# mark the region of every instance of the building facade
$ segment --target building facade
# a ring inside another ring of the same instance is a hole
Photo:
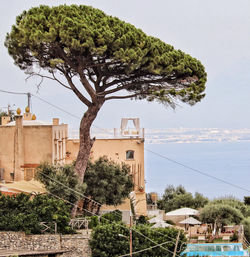
[[[24,180],[28,181],[34,178],[36,168],[40,163],[45,162],[56,164],[68,164],[75,160],[77,156],[79,148],[79,139],[72,139],[68,138],[68,124],[59,124],[59,119],[55,118],[51,123],[38,121],[28,111],[23,115],[19,114],[15,116],[15,121],[10,122],[9,117],[3,117],[0,129],[0,180],[5,183],[9,183]],[[139,119],[122,119],[121,130],[114,130],[114,138],[105,139],[96,139],[91,152],[91,158],[94,160],[104,155],[118,163],[125,163],[129,165],[134,181],[135,186],[133,191],[135,208],[138,215],[146,215],[146,201],[145,192],[144,169],[144,140],[139,125]],[[106,208],[114,209],[129,210],[130,208],[129,201],[125,201],[121,206],[111,207]],[[131,129],[126,127],[128,120],[132,120],[135,126]]]

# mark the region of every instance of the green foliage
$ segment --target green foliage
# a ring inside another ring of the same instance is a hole
[[[109,212],[102,215],[100,219],[100,222],[104,223],[117,222],[121,222],[122,220],[122,212],[119,210],[114,210],[116,211]]]
[[[91,216],[90,219],[90,221],[88,225],[89,228],[92,229],[98,225],[99,223],[98,216]]]
[[[213,226],[220,227],[226,225],[236,224],[240,224],[240,223],[243,219],[244,218],[241,212],[237,209],[229,205],[220,203],[214,204],[216,203],[212,203],[207,205],[201,210],[200,217],[203,223],[211,223],[215,225]]]
[[[245,196],[244,199],[244,204],[246,205],[250,205],[250,196]]]
[[[138,219],[137,218],[136,223],[137,225],[142,224],[143,225],[148,224],[147,217],[142,215],[140,215]]]
[[[158,208],[161,209],[165,210],[167,212],[180,208],[185,207],[193,208],[197,209],[202,207],[206,205],[208,203],[208,199],[201,194],[196,192],[194,198],[191,193],[187,192],[186,191],[184,187],[180,185],[175,188],[173,185],[169,185],[165,190],[164,194],[162,197],[162,199],[157,202]]]
[[[122,203],[124,199],[128,197],[134,186],[129,166],[124,164],[120,165],[112,161],[108,160],[108,158],[104,156],[105,157],[101,157],[94,162],[89,162],[86,170],[84,179],[87,186],[85,194],[88,196],[90,196],[98,202],[102,204],[111,205],[117,205]]]
[[[250,217],[250,205],[246,205],[246,211],[244,216],[246,217]]]
[[[53,229],[47,232],[53,232],[54,227],[54,223],[57,223],[57,231],[60,233],[68,233],[73,232],[68,225],[70,218],[70,209],[63,201],[49,197],[48,195],[36,195],[32,197],[28,195],[22,193],[15,196],[7,196],[0,194],[0,218],[0,230],[7,231],[23,231],[28,234],[32,234],[41,233],[42,229],[40,222],[45,222]]]
[[[92,237],[90,241],[90,245],[92,250],[92,257],[111,257],[118,256],[129,253],[129,232],[128,228],[121,224],[117,223],[110,224],[103,224],[98,226],[93,230]],[[165,228],[151,229],[150,226],[141,225],[133,228],[140,233],[132,232],[132,241],[133,251],[137,251],[142,250],[155,245],[150,241],[141,235],[142,234],[149,238],[157,244],[168,242],[162,246],[167,249],[173,253],[178,230],[171,228]],[[171,256],[173,254],[169,252],[160,247],[158,247],[136,254],[136,256],[150,257]],[[186,239],[182,231],[180,235],[180,240],[178,245],[177,252],[181,251],[180,247],[185,248]]]
[[[46,190],[52,194],[57,196],[74,204],[80,198],[80,194],[85,192],[86,186],[85,184],[80,183],[78,178],[74,171],[74,165],[55,166],[47,163],[44,163],[37,167],[36,172],[36,178],[45,185]],[[77,195],[74,191],[81,193]]]
[[[43,183],[48,191],[49,192],[62,198],[72,203],[74,203],[81,198],[81,194],[83,194],[102,204],[111,205],[116,205],[121,204],[124,199],[128,197],[129,194],[134,188],[132,177],[130,174],[129,166],[124,164],[120,165],[108,160],[108,157],[101,157],[94,162],[89,162],[85,174],[85,184],[80,183],[78,177],[74,171],[74,165],[54,166],[46,163],[39,166],[36,171],[36,178]],[[86,198],[84,201],[84,208],[96,208],[95,204]],[[78,195],[75,191],[79,192]]]
[[[238,236],[239,238],[238,233],[239,232],[234,232],[232,238],[231,236],[230,241],[234,242],[233,241],[239,242],[238,241]]]
[[[250,242],[250,217],[245,218],[242,222],[243,227],[244,225],[244,235],[248,242]]]
[[[173,106],[176,99],[193,105],[204,97],[203,91],[205,90],[206,74],[203,66],[198,60],[178,50],[156,38],[147,35],[132,25],[124,22],[115,17],[109,16],[100,10],[85,5],[63,5],[52,7],[42,5],[24,12],[16,18],[16,24],[12,26],[12,31],[6,35],[5,45],[16,64],[23,70],[28,71],[37,64],[39,66],[50,72],[61,71],[68,81],[73,76],[79,76],[84,69],[90,82],[94,80],[101,85],[114,81],[128,91],[137,94],[137,99],[155,100]],[[99,93],[105,91],[105,86],[99,89]]]
[[[217,204],[228,205],[239,210],[245,217],[247,213],[247,206],[241,201],[232,196],[229,196],[225,197],[217,198],[210,202],[212,204]]]
[[[150,193],[146,193],[146,199],[147,205],[150,205],[154,204]]]

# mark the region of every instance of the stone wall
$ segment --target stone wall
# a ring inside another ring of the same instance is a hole
[[[0,231],[0,253],[2,249],[3,250],[25,250],[34,251],[57,250],[69,250],[60,256],[65,257],[87,257],[91,256],[91,253],[88,242],[90,237],[90,231],[84,231],[80,234],[66,235],[53,234],[37,235],[27,235],[22,232],[8,232]]]

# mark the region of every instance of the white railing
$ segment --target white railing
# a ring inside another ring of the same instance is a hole
[[[138,130],[128,128],[128,129],[122,131],[122,130],[118,128],[110,129],[94,128],[92,129],[91,130],[91,136],[96,138],[99,139],[126,138],[144,138],[145,134],[144,128],[137,131]],[[68,134],[68,138],[78,140],[79,138],[79,130],[69,130]]]

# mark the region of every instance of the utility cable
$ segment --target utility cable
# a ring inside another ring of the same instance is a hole
[[[138,251],[132,252],[132,254],[133,255],[139,253],[144,252],[149,250],[163,245],[169,243],[169,241],[162,243],[154,246],[143,249]],[[129,256],[131,255],[130,253],[127,254],[118,256],[118,257],[122,257]],[[175,253],[173,252],[169,250],[167,250],[171,253]]]
[[[31,93],[17,92],[2,90],[0,88],[0,92],[11,94],[20,95],[26,95],[30,94],[32,96],[49,105],[67,114],[72,117],[77,118],[75,119],[81,120],[81,118],[80,117],[75,115],[60,107],[56,105],[51,103],[44,99],[38,96]],[[92,125],[92,126],[100,130],[104,131],[108,133],[112,133],[109,130],[99,127],[93,124]]]
[[[75,118],[80,120],[81,118],[67,111],[62,108],[57,106],[38,96],[33,94],[31,94],[32,96],[49,105],[69,115]]]
[[[2,90],[0,88],[0,92],[11,94],[20,95],[27,95],[28,93],[21,92],[17,92]]]
[[[93,202],[104,208],[108,209],[109,211],[108,207],[104,206],[100,203],[86,196],[80,192],[77,191],[71,188],[57,180],[41,172],[40,172],[42,175],[51,180],[55,183],[59,184],[68,189],[77,195],[89,200],[92,202]],[[171,240],[175,240],[173,239],[172,238],[157,231],[153,231],[156,233],[171,239]],[[122,215],[116,212],[116,211],[112,212],[118,217],[121,218],[122,216]],[[65,201],[67,201],[66,199]]]
[[[57,180],[47,175],[42,172],[41,173],[42,175],[51,180],[55,183],[59,184],[64,187],[68,189],[77,195],[89,200],[99,205],[100,206],[109,210],[108,207],[104,206],[100,203],[86,196],[80,192],[77,191],[71,188]],[[175,240],[170,237],[159,232],[154,230],[154,232],[163,236],[170,238],[171,240]],[[113,212],[117,217],[121,218],[123,216],[115,211]],[[144,236],[143,234],[140,235]],[[67,201],[66,199],[65,201]],[[86,210],[85,208],[84,210]],[[185,243],[184,241],[183,243]]]
[[[81,117],[75,115],[60,107],[56,105],[51,103],[44,99],[36,95],[32,94],[30,94],[34,97],[47,104],[67,114],[72,117],[77,118],[75,119],[81,120]],[[111,133],[109,130],[99,127],[93,124],[92,125],[92,126],[98,129],[106,132]]]
[[[81,196],[88,199],[92,200],[102,206],[102,204],[97,202],[97,201],[94,200],[87,197],[81,193],[73,189],[71,189],[71,188],[56,180],[50,177],[45,174],[42,175],[44,175],[56,183],[57,183],[67,188]],[[134,229],[131,229],[135,232],[139,234],[148,240],[155,244],[158,244],[155,242],[151,239],[140,232]],[[83,208],[81,208],[89,212],[90,213],[94,214],[95,216],[99,216],[98,215]],[[163,249],[167,251],[169,251],[169,250],[163,247],[163,246],[159,246]],[[173,240],[172,237],[171,240]],[[66,199],[65,201],[67,201]],[[154,232],[156,232],[155,230]]]
[[[132,228],[132,232],[133,231],[138,234],[142,236],[148,240],[155,244],[155,247],[151,247],[151,248],[160,247],[167,251],[171,253],[175,253],[165,248],[161,245],[171,242],[170,241],[159,244],[158,244],[154,241],[140,232],[135,229]],[[116,223],[114,221],[113,222],[96,214],[95,213],[88,210],[84,208],[80,208],[90,213],[94,216],[100,217],[105,220],[112,223]],[[49,194],[57,198],[74,206],[74,204],[69,201],[58,196],[49,192]],[[120,227],[121,226],[126,229],[128,230],[130,229],[125,226],[121,224],[117,223]],[[143,251],[148,250],[148,248],[146,249],[140,250],[140,252]],[[182,257],[181,256],[177,254],[176,256]],[[33,185],[37,186],[34,184],[33,184]],[[123,255],[126,256],[128,255]]]
[[[207,173],[191,167],[187,165],[172,159],[166,156],[153,151],[149,149],[145,148],[145,150],[157,156],[167,160],[178,165],[186,168],[202,175],[216,180],[228,185],[229,185],[235,188],[245,191],[249,193],[250,191],[250,190],[232,183],[225,180],[209,174]],[[61,108],[54,105],[50,103],[45,100],[38,97],[32,94],[34,96],[45,102],[47,102],[47,104],[49,104],[55,107],[56,108],[60,108],[61,111],[68,113],[68,114],[77,118],[80,119],[80,118],[66,111]],[[107,130],[101,128],[94,125],[93,126],[95,127],[102,130],[107,132]]]
[[[145,150],[157,156],[167,160],[178,165],[186,168],[200,174],[216,180],[228,185],[229,185],[235,188],[240,189],[249,193],[250,191],[250,190],[249,190],[245,188],[232,183],[225,180],[209,174],[199,170],[191,167],[187,165],[180,162],[174,160],[166,156],[153,151],[146,148],[145,149]]]

